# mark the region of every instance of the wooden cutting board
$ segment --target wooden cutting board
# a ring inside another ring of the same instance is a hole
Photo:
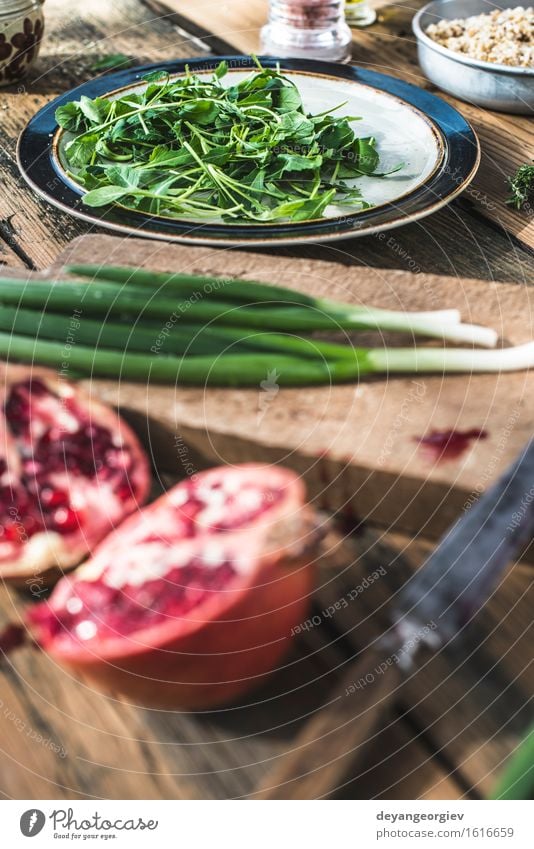
[[[371,0],[371,4],[377,11],[377,21],[370,27],[362,29],[353,28],[353,62],[361,67],[395,76],[434,92],[455,106],[472,124],[481,142],[482,157],[479,172],[463,196],[481,215],[506,230],[510,235],[529,247],[534,249],[534,211],[531,206],[519,212],[507,204],[507,180],[519,166],[532,160],[532,117],[493,112],[461,101],[440,91],[425,78],[418,64],[415,38],[411,30],[411,22],[414,15],[427,0],[409,0],[403,4]],[[147,0],[148,5],[161,15],[170,15],[187,30],[198,34],[215,53],[258,53],[260,46],[259,32],[268,15],[268,0],[231,0],[221,3],[205,0]]]
[[[278,389],[273,381],[255,389],[206,389],[133,384],[122,381],[94,381],[87,387],[142,426],[160,468],[192,473],[199,462],[196,451],[211,463],[261,461],[285,463],[303,475],[317,504],[341,512],[357,524],[360,519],[408,533],[434,537],[441,534],[478,493],[484,490],[514,458],[534,430],[534,372],[495,375],[374,378],[359,385]],[[288,285],[307,292],[353,302],[407,310],[459,307],[465,320],[493,326],[508,343],[520,343],[534,338],[534,295],[527,287],[396,271],[342,266],[338,264],[208,248],[198,248],[91,234],[74,240],[47,275],[68,262],[122,263],[165,271],[175,270],[244,277]],[[419,446],[419,439],[431,431],[481,429],[487,438],[472,441],[460,457],[437,462]],[[366,340],[381,345],[380,337],[369,335]]]

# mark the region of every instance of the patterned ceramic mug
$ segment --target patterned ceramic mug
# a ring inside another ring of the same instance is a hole
[[[0,86],[11,85],[24,77],[38,54],[44,27],[44,19],[42,9],[43,0],[0,0]]]

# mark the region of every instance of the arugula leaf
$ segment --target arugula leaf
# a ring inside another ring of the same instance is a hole
[[[375,140],[372,138],[360,138],[356,140],[353,148],[356,154],[357,160],[357,164],[362,174],[371,175],[377,168],[379,161],[379,157],[375,145]]]
[[[299,112],[293,111],[284,113],[278,126],[276,132],[279,138],[284,139],[291,139],[292,141],[300,144],[311,143],[314,138],[314,125],[306,116]]]
[[[85,126],[85,117],[80,108],[77,102],[72,101],[70,102],[58,107],[55,112],[55,120],[59,126],[69,131],[75,132]]]
[[[92,100],[83,94],[79,102],[79,108],[85,117],[95,124],[100,124],[105,120],[111,104],[109,100],[102,98],[97,98]]]
[[[289,112],[302,110],[302,101],[300,93],[296,87],[297,86],[292,85],[285,85],[279,88],[275,97],[275,104],[279,112]]]
[[[284,153],[278,155],[278,160],[282,162],[283,166],[281,170],[282,174],[288,171],[302,171],[320,168],[324,159],[321,154],[317,154],[314,156],[304,156],[292,153]]]
[[[219,113],[219,107],[217,103],[207,100],[200,99],[184,104],[179,110],[179,114],[188,120],[201,125],[211,124],[215,120]]]
[[[129,191],[127,188],[109,185],[88,192],[83,198],[83,203],[88,206],[95,207],[101,207],[112,203],[124,197]]]
[[[316,130],[318,131],[318,139],[321,145],[330,149],[339,151],[355,142],[354,132],[346,118],[336,119],[331,116],[326,116]]]
[[[162,80],[168,80],[169,76],[168,72],[164,70],[156,70],[158,71],[153,71],[143,76],[143,80],[149,82],[154,82]]]
[[[219,64],[215,70],[214,75],[217,80],[221,79],[227,74],[229,69],[228,64],[224,59]]]
[[[79,168],[90,163],[94,156],[96,151],[96,146],[100,137],[96,134],[85,134],[74,139],[66,145],[65,151],[69,164],[76,168]]]
[[[276,217],[289,218],[293,221],[303,221],[322,217],[325,209],[334,200],[336,192],[334,188],[320,197],[311,199],[286,202],[278,206],[273,212]]]
[[[117,165],[107,169],[106,174],[107,178],[113,186],[134,189],[139,187],[143,181],[143,176],[146,172],[142,169],[138,169],[128,165]],[[147,175],[146,180],[150,179]]]

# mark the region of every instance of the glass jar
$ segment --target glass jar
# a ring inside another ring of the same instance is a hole
[[[25,76],[38,54],[44,29],[44,18],[42,8],[43,0],[0,0],[0,86],[14,84]]]
[[[376,11],[369,6],[367,0],[346,0],[346,5],[345,14],[347,22],[350,26],[361,27],[365,27],[370,25],[375,22],[377,16]]]
[[[343,62],[350,61],[352,37],[344,15],[344,0],[270,0],[268,22],[263,28],[261,34],[261,44],[263,53],[284,58],[291,57],[316,59]]]

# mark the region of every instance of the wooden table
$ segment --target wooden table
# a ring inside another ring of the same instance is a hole
[[[25,649],[0,662],[0,791],[6,798],[249,798],[291,746],[298,729],[319,707],[351,658],[376,635],[383,617],[383,603],[391,590],[378,581],[362,598],[357,622],[350,608],[330,626],[311,629],[297,643],[289,665],[245,706],[204,716],[140,710],[111,697],[103,697],[68,676],[40,654]],[[501,586],[472,629],[462,651],[427,658],[420,671],[403,685],[382,729],[367,743],[365,765],[339,783],[338,796],[352,798],[477,798],[490,792],[499,768],[528,722],[528,699],[532,692],[532,571],[519,565]],[[38,64],[20,90],[7,89],[0,92],[0,262],[16,270],[45,268],[75,236],[91,231],[86,225],[58,212],[32,194],[18,175],[15,159],[16,138],[25,123],[42,104],[92,75],[89,67],[103,54],[122,51],[139,63],[253,48],[265,5],[262,0],[226,2],[111,0],[95,5],[79,0],[46,0],[47,33]],[[505,206],[506,177],[528,154],[529,120],[487,115],[467,105],[464,109],[480,133],[486,167],[478,182],[463,197],[425,221],[394,231],[386,241],[371,237],[324,246],[289,249],[285,253],[351,264],[432,272],[527,284],[534,270],[532,213],[517,214]],[[388,565],[393,584],[420,562],[425,545],[392,534],[384,535],[370,529],[346,545],[341,555],[342,574],[330,567],[321,576],[315,611],[324,610],[380,565]],[[426,85],[417,65],[408,23],[416,3],[381,9],[377,26],[355,35],[355,58],[362,64],[410,77],[412,82]],[[1,620],[11,619],[26,602],[5,590],[0,593]]]

